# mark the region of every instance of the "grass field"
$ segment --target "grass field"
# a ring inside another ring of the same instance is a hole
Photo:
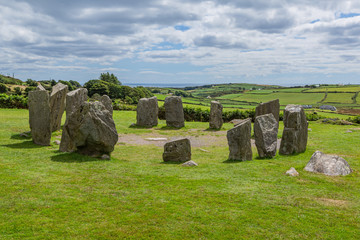
[[[304,91],[309,92],[344,92],[354,92],[352,93],[359,92],[360,90],[360,85],[353,85],[349,86],[340,86],[342,87],[336,86],[323,86],[318,88],[314,88],[306,90]]]
[[[293,156],[277,156],[273,159],[261,160],[257,159],[247,162],[226,162],[228,154],[225,131],[231,128],[231,124],[225,124],[221,132],[205,131],[209,123],[187,122],[185,129],[175,130],[166,129],[163,120],[155,129],[129,128],[136,118],[135,112],[114,111],[114,118],[119,134],[123,136],[147,136],[151,135],[174,136],[191,136],[195,141],[202,138],[210,140],[207,145],[192,147],[192,159],[200,165],[194,168],[187,168],[174,164],[162,164],[163,147],[123,143],[117,144],[109,162],[75,154],[59,153],[57,145],[42,147],[33,144],[30,139],[21,138],[18,134],[28,130],[28,110],[0,109],[0,239],[358,239],[360,232],[360,156],[360,132],[357,127],[326,125],[310,121],[308,150],[304,153]],[[330,177],[302,171],[315,149],[344,157],[355,171],[346,177]],[[300,173],[300,177],[289,177],[283,174],[291,167],[295,167]],[[53,135],[53,141],[59,136],[58,132]],[[352,129],[353,133],[347,133],[347,129]],[[258,156],[253,148],[254,157]]]

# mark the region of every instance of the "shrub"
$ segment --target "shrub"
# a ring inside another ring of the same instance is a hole
[[[20,87],[16,87],[14,88],[15,92],[15,95],[22,95],[22,92]]]
[[[6,93],[8,90],[7,86],[5,84],[1,83],[0,84],[0,93]]]
[[[22,96],[16,95],[12,95],[0,94],[0,108],[26,108],[28,107],[27,102],[27,98]]]

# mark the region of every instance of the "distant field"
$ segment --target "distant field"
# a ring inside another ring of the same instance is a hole
[[[340,92],[359,92],[360,90],[360,85],[356,85],[352,86],[346,86],[342,87],[334,86],[327,86],[316,88],[314,88],[306,90],[306,92],[327,92],[325,91],[331,92],[335,92],[333,91]]]
[[[344,103],[349,103],[349,104],[353,103],[352,97],[354,96],[354,93],[328,93],[327,96],[326,101],[325,99],[324,103],[335,103],[339,104]]]

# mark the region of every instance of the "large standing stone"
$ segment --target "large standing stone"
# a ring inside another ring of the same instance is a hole
[[[66,94],[66,118],[68,118],[71,114],[71,113],[77,109],[82,105],[83,105],[86,100],[87,102],[87,94],[88,92],[86,88],[79,88],[77,89],[72,91]]]
[[[100,101],[111,114],[112,116],[113,114],[113,110],[112,101],[109,96],[105,95],[103,95],[100,100]]]
[[[179,128],[184,127],[184,113],[183,109],[182,100],[180,96],[169,96],[171,97],[166,97],[164,105],[165,109],[165,114],[166,122],[167,126],[172,127]]]
[[[296,153],[304,152],[306,150],[308,134],[308,124],[304,110],[301,105],[295,105],[289,104],[291,105],[287,105],[284,111],[284,128],[280,147],[279,152],[281,154],[288,155]]]
[[[52,132],[56,131],[61,129],[61,122],[62,116],[65,110],[65,105],[66,95],[68,91],[68,86],[61,83],[59,83],[54,86],[53,87],[50,97],[51,120],[51,128]]]
[[[211,101],[210,117],[209,126],[212,129],[219,129],[222,127],[223,123],[222,115],[223,107],[218,101]]]
[[[277,145],[278,123],[272,113],[264,115],[260,115],[255,118],[254,129],[255,143],[260,158],[264,158],[265,157],[270,158],[276,155]]]
[[[36,90],[34,91],[30,91],[28,96],[29,116],[29,121],[32,137],[34,143],[40,145],[46,145],[44,146],[50,145],[51,135],[50,114],[49,93],[45,90]]]
[[[251,138],[251,121],[252,120],[248,119],[238,124],[238,125],[227,132],[227,137],[229,148],[230,153],[229,154],[229,160],[242,160],[240,161],[252,160]]]
[[[97,102],[85,102],[78,108],[71,113],[66,122],[63,128],[63,132],[60,147],[60,151],[65,152],[72,152],[76,151],[80,153],[94,157],[99,157],[105,154],[109,154],[113,151],[118,139],[118,135],[116,129],[115,124],[110,113],[101,102],[95,101]]]
[[[277,99],[264,103],[260,103],[256,108],[255,113],[255,117],[267,114],[272,113],[278,123],[279,121],[279,116],[280,108],[279,99]]]
[[[305,170],[310,172],[314,172],[321,173],[327,175],[334,176],[343,175],[347,175],[351,173],[352,171],[347,161],[342,158],[338,156],[334,156],[325,154],[319,151],[316,151],[312,156],[310,160],[304,169]]]
[[[150,127],[157,126],[158,124],[158,104],[157,97],[153,97],[149,98],[141,98],[138,103],[137,106],[137,125],[139,126],[146,127]]]
[[[168,142],[164,145],[164,149],[163,158],[164,162],[185,162],[189,160],[191,160],[191,146],[190,141],[187,137],[182,139],[177,140],[169,142]]]

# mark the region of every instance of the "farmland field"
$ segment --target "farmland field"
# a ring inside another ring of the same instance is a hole
[[[186,122],[186,127],[179,130],[164,129],[164,121],[160,121],[158,127],[147,129],[129,127],[136,119],[136,112],[114,111],[114,119],[121,140],[116,146],[109,162],[73,153],[60,153],[56,144],[45,147],[34,145],[30,139],[19,137],[20,133],[28,130],[28,110],[0,109],[0,217],[0,239],[216,239],[358,239],[360,232],[360,193],[358,189],[360,182],[360,149],[360,132],[357,126],[337,126],[311,122],[307,152],[292,156],[276,155],[274,159],[259,160],[253,147],[254,160],[246,162],[227,162],[228,150],[225,132],[233,126],[226,123],[221,131],[206,131],[209,123]],[[192,138],[192,159],[200,165],[195,168],[185,168],[175,164],[162,164],[163,147],[145,142],[144,137],[167,137],[186,136]],[[344,157],[355,172],[343,177],[332,177],[307,172],[303,169],[315,150]],[[290,177],[283,174],[291,167],[296,167],[300,177]],[[61,132],[54,132],[52,142],[60,136]],[[282,131],[282,122],[280,122],[279,138]],[[129,141],[137,138],[139,142]]]

